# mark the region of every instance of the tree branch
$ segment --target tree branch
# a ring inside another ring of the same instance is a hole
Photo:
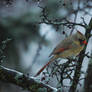
[[[70,86],[70,91],[68,92],[75,92],[76,88],[77,88],[77,84],[78,84],[81,73],[80,70],[81,72],[82,63],[85,56],[85,53],[87,45],[86,46],[82,52],[80,53],[79,58],[77,62],[76,70],[74,74],[73,82],[71,88]],[[87,39],[87,43],[90,37],[90,35],[92,28],[92,17],[87,28],[86,27],[86,31],[85,35]]]
[[[28,77],[30,76],[24,75],[24,74],[14,70],[6,68],[0,65],[0,81],[11,83],[19,86],[23,88],[24,89],[26,89],[32,92],[45,92],[46,89],[46,92],[57,92],[57,89],[49,86],[50,85],[47,85],[39,81],[36,81],[38,80],[32,77]]]

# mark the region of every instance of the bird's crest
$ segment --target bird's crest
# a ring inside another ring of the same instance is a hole
[[[83,35],[78,29],[77,32],[81,35]]]

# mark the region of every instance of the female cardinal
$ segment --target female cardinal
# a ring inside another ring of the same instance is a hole
[[[74,56],[77,56],[83,49],[86,44],[87,44],[86,39],[86,38],[81,32],[77,31],[76,34],[70,36],[66,38],[57,45],[55,49],[54,49],[50,55],[50,56],[54,55],[53,56],[48,63],[41,68],[37,73],[35,76],[35,77],[39,75],[50,63],[58,58],[64,58],[65,59],[70,58]]]

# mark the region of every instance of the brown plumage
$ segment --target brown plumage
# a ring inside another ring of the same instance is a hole
[[[86,38],[81,32],[77,31],[77,33],[66,38],[58,44],[51,54],[49,55],[52,56],[52,57],[49,62],[40,69],[35,76],[35,77],[39,75],[50,63],[58,58],[66,58],[64,59],[70,58],[74,56],[77,56],[80,52],[81,51],[82,51],[86,43]]]

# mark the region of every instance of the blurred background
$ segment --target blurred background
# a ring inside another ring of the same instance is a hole
[[[6,48],[4,50],[4,55],[6,56],[2,61],[2,65],[9,68],[14,69],[18,71],[22,72],[25,74],[29,74],[30,76],[34,76],[41,67],[50,59],[49,56],[49,55],[57,44],[67,36],[65,35],[70,35],[70,33],[72,30],[74,34],[76,32],[76,30],[80,30],[83,34],[85,34],[85,30],[83,27],[79,26],[75,26],[69,27],[62,25],[59,26],[47,23],[49,21],[43,20],[47,18],[49,18],[46,20],[53,20],[53,23],[57,23],[56,22],[68,20],[72,22],[81,23],[84,21],[88,24],[92,16],[92,1],[90,0],[0,0],[0,45],[1,43],[1,42],[7,39],[12,39],[6,44]],[[0,92],[28,92],[14,85],[7,83],[0,82]],[[92,62],[92,60],[85,58],[83,64],[82,69],[86,74],[86,71],[90,73],[91,73],[92,71],[91,66],[89,69],[88,66],[88,61]],[[79,89],[81,89],[77,92],[84,92],[84,86],[87,87],[87,83],[88,84],[92,85],[92,83],[92,82],[87,80],[90,78],[92,74],[90,75],[89,73],[89,76],[88,75],[85,83],[83,79],[82,82],[81,80],[82,86],[78,86]],[[92,46],[92,40],[91,38],[88,44],[86,52],[89,52],[90,55]],[[56,87],[56,82],[55,80],[53,84],[54,77],[50,83],[51,86]],[[67,89],[63,92],[68,92]],[[90,91],[85,91],[88,92],[92,92]],[[92,88],[92,86],[91,85],[91,90]],[[45,11],[44,9],[45,6]],[[84,76],[86,75],[81,75]]]

